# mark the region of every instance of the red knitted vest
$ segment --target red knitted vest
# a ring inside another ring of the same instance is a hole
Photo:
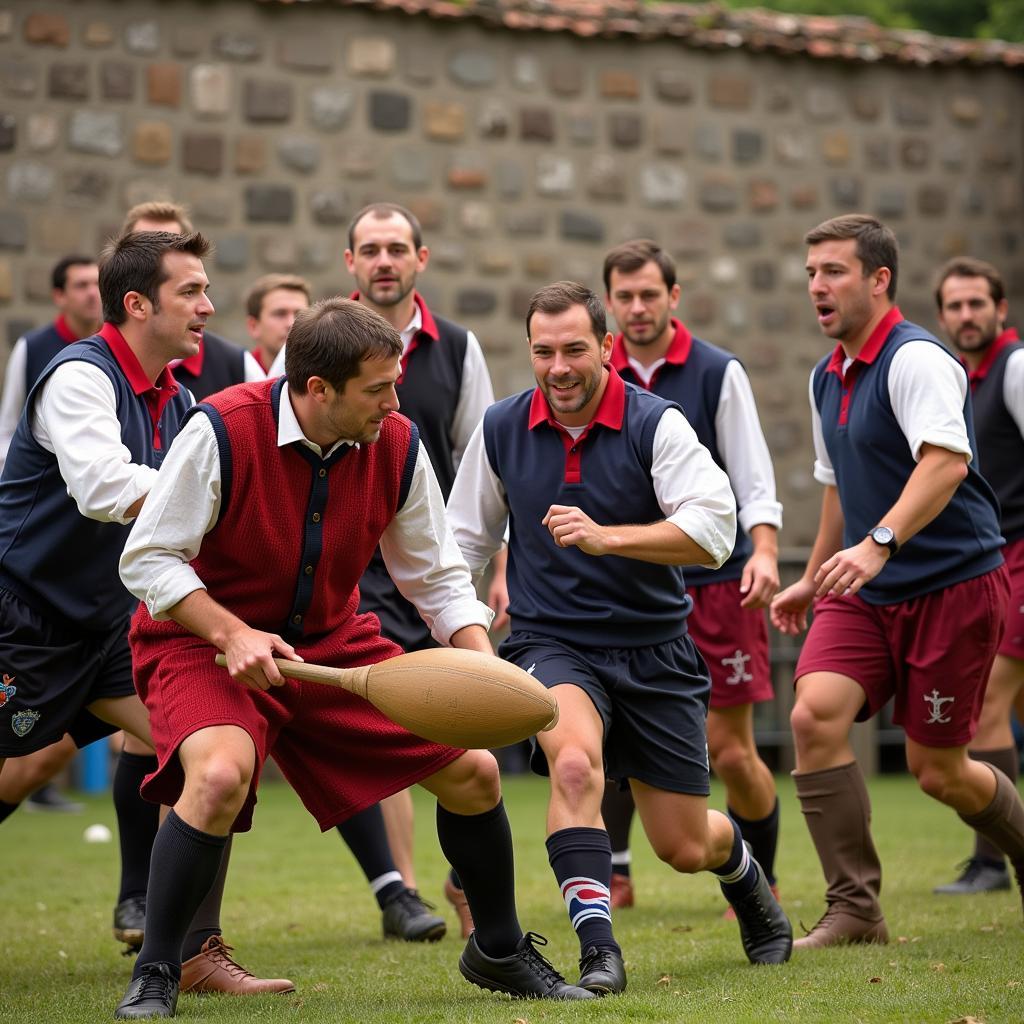
[[[205,537],[198,557],[191,563],[211,596],[253,628],[287,634],[307,645],[344,628],[359,606],[358,582],[384,531],[398,509],[404,473],[411,472],[413,426],[404,416],[393,414],[385,419],[378,442],[347,448],[337,461],[304,458],[295,444],[279,448],[271,395],[275,380],[233,387],[205,400],[220,415],[223,431],[211,416],[219,440],[223,498],[219,521]],[[172,622],[153,623],[142,604],[134,622],[136,633],[169,636],[186,632]]]

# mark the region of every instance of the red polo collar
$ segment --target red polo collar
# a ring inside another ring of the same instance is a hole
[[[82,339],[72,330],[63,314],[61,314],[54,320],[54,327],[58,334],[65,343],[69,344]]]
[[[595,425],[599,424],[614,430],[621,430],[624,416],[625,396],[625,387],[622,379],[613,366],[609,366],[609,377],[604,393],[591,421],[586,426],[585,434]],[[564,432],[566,428],[554,416],[547,401],[540,388],[536,388],[532,397],[528,425],[531,430],[544,423]]]
[[[666,363],[676,365],[684,365],[687,361],[692,349],[692,334],[681,321],[672,318],[671,323],[674,330],[672,339],[664,357]],[[610,364],[614,368],[619,372],[631,368],[623,334],[619,333],[614,340]]]
[[[972,387],[984,380],[1001,351],[1009,345],[1020,340],[1016,328],[1008,328],[999,334],[986,352],[979,366],[973,371],[968,371],[969,380]]]
[[[422,297],[417,291],[413,293],[414,302],[420,311],[421,319],[421,325],[414,339],[424,336],[434,341],[439,340],[440,334],[436,322]],[[360,301],[360,293],[357,289],[350,294],[349,298],[356,301]]]
[[[270,367],[265,363],[261,348],[257,347],[249,351],[251,355],[261,369],[265,374],[269,373]]]
[[[869,365],[875,360],[883,347],[893,327],[905,318],[897,307],[893,306],[876,326],[854,361]],[[843,365],[847,357],[841,344],[837,344],[833,352],[826,371],[834,373],[842,379],[844,375]]]

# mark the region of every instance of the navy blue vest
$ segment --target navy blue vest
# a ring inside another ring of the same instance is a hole
[[[718,447],[715,423],[724,376],[728,366],[736,357],[715,345],[693,336],[691,349],[685,363],[665,363],[658,370],[650,388],[652,392],[668,400],[679,404],[701,443],[708,449],[719,468],[727,470]],[[688,566],[685,571],[687,583],[690,587],[716,581],[721,582],[741,579],[743,568],[753,550],[752,541],[737,523],[736,542],[731,555],[717,570],[701,566]],[[625,380],[644,386],[628,363],[620,372]]]
[[[159,467],[166,449],[153,449],[153,423],[143,397],[136,395],[106,342],[98,336],[65,346],[33,387],[16,430],[0,482],[0,585],[16,594],[39,611],[87,630],[109,630],[128,617],[138,602],[122,585],[117,567],[131,525],[91,520],[81,515],[74,500],[68,494],[54,454],[41,447],[32,436],[29,421],[38,392],[54,370],[67,361],[82,360],[101,369],[113,383],[122,438],[135,463]],[[159,429],[165,448],[176,435],[191,402],[184,388],[164,406]]]
[[[25,385],[25,393],[28,394],[52,358],[64,350],[69,343],[58,331],[55,324],[39,328],[25,335],[26,348]]]
[[[580,443],[580,482],[565,481],[566,453],[562,432],[547,423],[528,428],[533,389],[496,403],[484,415],[483,428],[488,463],[505,487],[510,516],[510,537],[507,575],[512,629],[545,634],[573,644],[597,647],[638,647],[666,642],[684,635],[692,601],[685,592],[682,569],[614,556],[593,557],[574,547],[558,548],[542,520],[552,504],[576,505],[600,524],[647,524],[665,519],[655,495],[651,475],[654,434],[663,413],[675,405],[627,383],[621,431],[595,424]]]
[[[827,453],[835,471],[840,502],[844,517],[844,547],[860,543],[874,526],[884,523],[884,516],[897,501],[916,465],[893,411],[889,397],[888,374],[894,354],[909,341],[927,340],[949,355],[940,342],[922,328],[905,320],[896,323],[873,362],[862,365],[849,398],[846,423],[840,422],[844,383],[827,369],[831,356],[824,357],[815,368],[813,379],[815,402],[820,415]],[[994,493],[971,462],[966,477],[942,512],[904,545],[875,578],[859,592],[871,605],[903,602],[984,574],[1002,564],[998,509]],[[972,452],[977,455],[970,399],[964,403],[964,416]]]
[[[245,379],[244,360],[245,353],[239,346],[209,331],[204,331],[203,344],[203,362],[199,375],[191,373],[184,362],[171,370],[176,379],[191,391],[196,401],[201,401],[210,395],[237,384],[243,383]]]

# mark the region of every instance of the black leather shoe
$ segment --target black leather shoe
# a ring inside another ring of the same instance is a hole
[[[932,893],[948,895],[968,895],[989,892],[1010,890],[1011,886],[1010,876],[1004,863],[997,865],[991,861],[976,857],[972,857],[957,866],[962,872],[954,882],[934,888]]]
[[[30,795],[25,802],[25,810],[30,811],[77,814],[83,811],[84,805],[65,797],[54,784],[49,783]]]
[[[115,908],[113,916],[113,934],[116,940],[126,943],[130,951],[138,951],[143,944],[145,930],[146,898],[142,896],[136,896],[120,901]]]
[[[392,938],[410,942],[432,942],[440,940],[446,934],[446,924],[443,918],[431,913],[435,906],[421,899],[416,890],[406,888],[401,891],[384,906],[383,913],[383,933],[385,938]]]
[[[459,961],[459,970],[467,980],[486,990],[503,992],[519,998],[578,999],[594,999],[594,993],[582,988],[569,985],[552,965],[535,947],[548,944],[546,938],[528,931],[519,942],[514,953],[506,957],[495,959],[484,954],[477,945],[476,932],[470,937]]]
[[[732,898],[723,884],[722,890],[736,914],[744,950],[750,962],[757,964],[778,964],[786,962],[790,957],[793,943],[792,928],[788,919],[772,892],[762,869],[755,861],[757,881],[753,890],[743,897]]]
[[[171,965],[167,963],[156,962],[144,965],[138,977],[132,980],[123,999],[116,1009],[114,1015],[115,1019],[171,1018],[175,1015],[179,986],[179,982]]]
[[[622,955],[615,950],[608,948],[589,947],[580,960],[580,973],[579,986],[595,993],[600,996],[619,993],[626,989],[626,975]]]

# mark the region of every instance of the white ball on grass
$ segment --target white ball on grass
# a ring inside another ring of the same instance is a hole
[[[86,828],[83,834],[84,841],[88,843],[106,843],[111,841],[112,837],[111,831],[106,825],[97,823],[91,825]]]

